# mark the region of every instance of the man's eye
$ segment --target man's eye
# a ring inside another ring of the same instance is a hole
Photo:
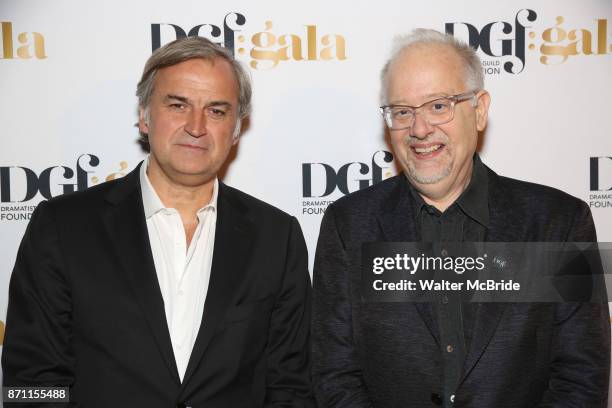
[[[392,110],[393,116],[393,117],[398,119],[407,118],[411,116],[412,116],[412,112],[410,109],[402,108],[396,108]]]
[[[219,108],[210,108],[209,107],[208,112],[211,117],[218,118],[222,118],[226,116],[227,112]]]
[[[450,107],[450,103],[449,103],[445,101],[437,101],[430,104],[429,110],[435,113],[442,113],[447,112]]]
[[[171,108],[175,110],[184,110],[185,108],[185,104],[179,103],[174,103],[169,105],[170,107]]]

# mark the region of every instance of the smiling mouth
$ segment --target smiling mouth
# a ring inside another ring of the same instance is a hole
[[[444,144],[431,144],[433,145],[423,146],[410,146],[411,150],[418,156],[423,157],[427,157],[435,155],[438,152],[444,147]]]

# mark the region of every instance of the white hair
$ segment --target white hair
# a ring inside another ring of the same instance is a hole
[[[397,36],[394,40],[391,56],[385,64],[381,73],[381,98],[383,105],[388,103],[388,97],[387,92],[389,71],[390,67],[404,51],[410,47],[417,45],[443,45],[450,46],[460,58],[463,63],[464,69],[464,79],[466,87],[470,90],[480,90],[484,89],[484,76],[482,70],[481,61],[474,48],[450,35],[435,30],[429,29],[417,28],[407,35]]]

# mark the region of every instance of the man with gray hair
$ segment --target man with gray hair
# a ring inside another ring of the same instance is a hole
[[[364,300],[362,281],[363,243],[386,241],[393,242],[590,242],[596,240],[594,224],[586,203],[552,188],[501,177],[484,165],[476,153],[479,136],[486,127],[490,96],[484,87],[480,61],[474,50],[449,35],[420,28],[399,41],[382,73],[383,115],[397,162],[404,173],[364,190],[350,194],[329,206],[322,222],[314,266],[313,311],[313,382],[319,407],[375,408],[447,406],[488,408],[545,407],[607,407],[610,354],[610,329],[607,303],[468,303],[458,294],[445,294],[436,302],[378,302]]]
[[[310,290],[306,245],[296,218],[220,182],[217,175],[239,137],[242,119],[249,115],[251,95],[250,76],[230,52],[201,37],[179,39],[155,51],[147,62],[137,89],[139,104],[139,130],[151,150],[144,162],[124,178],[41,203],[34,213],[20,247],[10,283],[6,330],[2,359],[4,385],[10,387],[68,387],[71,401],[63,406],[102,407],[312,407],[309,358]]]

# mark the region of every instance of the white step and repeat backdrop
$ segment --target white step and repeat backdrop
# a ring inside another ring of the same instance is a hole
[[[480,150],[484,161],[502,175],[554,186],[588,202],[594,215],[600,241],[612,241],[612,4],[611,0],[494,2],[482,0],[469,2],[437,1],[435,5],[397,0],[335,2],[316,0],[297,2],[231,0],[217,3],[192,0],[176,2],[160,1],[0,0],[0,346],[4,325],[8,284],[18,245],[32,211],[41,200],[88,187],[125,174],[145,156],[137,141],[135,87],[145,61],[154,48],[183,35],[202,35],[231,49],[249,67],[254,83],[254,112],[224,177],[225,182],[273,204],[298,217],[308,242],[311,264],[322,213],[327,205],[345,194],[370,185],[397,173],[385,136],[379,112],[379,72],[388,55],[393,37],[419,26],[448,31],[478,47],[492,100],[489,125]]]

